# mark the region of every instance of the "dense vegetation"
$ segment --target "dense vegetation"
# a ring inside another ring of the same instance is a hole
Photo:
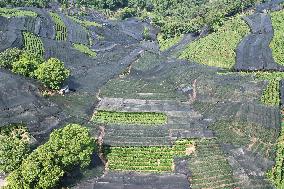
[[[84,168],[88,166],[91,161],[91,157],[95,149],[95,145],[94,141],[90,136],[88,129],[76,124],[70,124],[62,129],[58,129],[51,133],[49,140],[44,144],[40,146],[24,159],[19,168],[15,170],[9,175],[7,179],[8,183],[8,189],[30,188],[28,189],[43,188],[47,189],[49,188],[53,188],[59,183],[61,178],[68,172],[72,171],[76,167]]]
[[[281,132],[280,136],[278,139],[276,155],[276,162],[272,170],[267,173],[268,177],[274,185],[278,188],[283,188],[284,186],[284,177],[283,173],[284,163],[284,156],[283,158],[284,150],[284,113],[282,109],[282,113]]]
[[[173,171],[173,160],[175,156],[181,156],[192,155],[190,154],[186,154],[186,151],[190,152],[192,150],[193,154],[194,146],[194,142],[187,140],[182,140],[180,141],[176,141],[172,147],[166,146],[137,147],[112,147],[106,146],[104,149],[104,153],[108,161],[108,168],[112,170],[122,170],[135,171],[158,172],[169,172]]]
[[[92,121],[100,123],[107,123],[112,124],[110,123],[131,124],[155,124],[153,125],[160,124],[165,124],[167,121],[167,117],[164,113],[144,112],[119,112],[103,111],[99,111],[97,112],[96,112],[92,119]]]
[[[274,60],[279,64],[284,65],[284,55],[283,57],[284,51],[284,38],[283,34],[284,28],[284,11],[282,10],[283,11],[278,11],[270,13],[272,21],[272,23],[274,31],[274,36],[270,46],[272,50]]]
[[[11,69],[12,69],[12,66],[14,62],[18,61],[22,52],[20,49],[16,48],[10,48],[12,49],[8,49],[3,52],[0,53],[0,68]]]
[[[46,61],[41,56],[36,53],[32,53],[29,51],[23,51],[15,48],[13,49],[8,49],[5,51],[0,53],[0,67],[10,69],[15,73],[29,77],[37,79],[43,83],[47,88],[58,90],[61,86],[65,79],[69,77],[70,71],[64,67],[64,63],[59,60],[55,58],[51,58]]]
[[[88,46],[81,44],[76,44],[78,43],[74,44],[73,43],[74,48],[79,51],[90,56],[91,57],[96,57],[96,55],[97,55],[95,51],[92,51]]]
[[[45,61],[41,58],[41,57],[34,54],[32,54],[28,52],[23,52],[20,57],[18,61],[17,61],[12,64],[12,72],[28,77],[34,78],[35,76],[35,70],[39,68],[37,67]]]
[[[182,52],[180,57],[188,60],[192,60],[206,65],[219,67],[224,68],[231,68],[235,63],[236,55],[235,50],[238,44],[243,38],[247,34],[248,34],[250,30],[248,26],[242,18],[242,15],[238,15],[238,16],[230,18],[229,20],[225,21],[223,26],[217,29],[217,31],[191,43],[189,45],[184,52]]]
[[[0,172],[9,173],[13,171],[19,167],[22,161],[28,154],[30,150],[29,147],[30,136],[27,130],[27,128],[21,125],[7,125],[9,126],[1,127],[0,130]]]
[[[0,8],[0,16],[7,17],[7,18],[14,17],[21,17],[25,16],[36,17],[37,15],[37,13],[31,11],[23,10],[16,9],[6,8]],[[1,5],[1,0],[0,3]]]
[[[34,73],[36,78],[42,82],[43,84],[49,88],[57,90],[59,89],[63,82],[64,81],[69,77],[70,73],[70,71],[64,67],[64,63],[59,60],[55,58],[50,58],[49,60],[39,65],[38,68]]]
[[[85,6],[103,10],[107,10],[121,12],[123,16],[119,15],[119,18],[126,18],[132,16],[138,16],[143,18],[150,17],[154,24],[161,27],[161,31],[163,34],[164,38],[169,38],[192,32],[199,32],[206,24],[212,30],[216,30],[219,26],[223,24],[227,17],[234,15],[260,2],[264,2],[264,0],[220,0],[216,1],[206,0],[192,0],[190,1],[174,0],[169,1],[159,0],[92,0],[88,1],[84,0],[77,0],[75,4],[78,6]],[[9,4],[15,6],[30,6],[47,7],[52,0],[41,0],[37,1],[33,0],[23,0],[15,1],[5,0],[1,2],[3,6]],[[66,7],[72,6],[69,1],[64,0],[57,1]]]
[[[67,39],[67,29],[65,24],[61,18],[60,15],[54,12],[50,12],[50,14],[53,20],[55,25],[56,33],[55,39],[58,40],[66,41]]]

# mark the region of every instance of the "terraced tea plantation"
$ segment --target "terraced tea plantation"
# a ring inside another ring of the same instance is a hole
[[[220,189],[231,188],[237,188],[238,184],[233,178],[233,174],[232,169],[229,164],[217,141],[214,139],[210,139],[206,140],[199,140],[195,141],[196,145],[196,150],[195,154],[189,160],[189,167],[193,175],[190,177],[191,187],[193,189],[216,188]]]
[[[146,112],[119,112],[103,111],[99,111],[94,114],[92,121],[96,122],[97,123],[104,123],[109,124],[113,123],[120,124],[150,124],[148,125],[166,124],[167,122],[167,117],[166,115],[162,113]]]
[[[157,146],[147,147],[114,147],[104,146],[104,153],[108,162],[108,168],[111,170],[132,171],[145,172],[172,172],[174,169],[174,157],[180,157],[190,155],[194,152],[194,142],[187,140],[183,140],[179,141],[176,141],[172,147],[168,146],[161,146],[155,147]]]
[[[38,55],[43,56],[45,51],[44,48],[42,40],[37,36],[32,33],[28,32],[23,32],[24,40],[25,51],[26,50],[30,52],[30,53]]]
[[[50,12],[50,16],[51,16],[55,24],[55,26],[56,34],[55,39],[61,41],[66,41],[67,39],[67,29],[65,24],[61,18],[60,15],[54,12]]]

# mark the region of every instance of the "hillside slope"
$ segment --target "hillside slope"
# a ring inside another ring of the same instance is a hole
[[[230,18],[214,32],[189,33],[174,41],[168,50],[161,52],[157,40],[158,28],[145,21],[134,18],[122,20],[111,20],[92,9],[79,10],[85,14],[76,15],[68,14],[58,9],[24,7],[12,9],[0,7],[0,52],[13,48],[22,49],[39,54],[45,59],[56,58],[62,61],[71,74],[60,87],[68,86],[69,90],[64,96],[57,91],[49,89],[32,75],[29,77],[21,76],[6,68],[0,68],[0,129],[5,128],[11,124],[25,124],[35,141],[33,148],[45,143],[53,129],[61,128],[68,123],[78,123],[89,129],[91,134],[96,140],[99,149],[93,154],[93,161],[87,169],[70,170],[56,182],[56,186],[75,188],[107,188],[175,189],[238,188],[256,189],[281,188],[282,181],[276,173],[281,169],[281,141],[277,144],[281,129],[281,98],[280,91],[283,91],[282,80],[281,52],[276,44],[275,40],[280,38],[281,20],[277,19],[283,11],[279,0],[258,6],[244,15],[238,15]],[[75,7],[68,9],[69,13],[79,11]],[[240,70],[259,72],[239,73]],[[177,59],[175,55],[188,60]],[[267,13],[266,8],[272,12]]]

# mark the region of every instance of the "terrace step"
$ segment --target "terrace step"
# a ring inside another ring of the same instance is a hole
[[[186,176],[185,175],[177,174],[146,174],[130,172],[111,172],[101,178],[95,183],[94,184],[94,188],[105,189],[159,189],[189,189],[189,184]]]

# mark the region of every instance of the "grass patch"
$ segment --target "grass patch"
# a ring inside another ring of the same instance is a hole
[[[275,164],[272,170],[268,171],[267,176],[272,183],[277,187],[275,188],[284,188],[284,171],[283,173],[284,167],[284,155],[283,157],[284,151],[284,113],[282,109],[282,116],[281,129],[281,133],[278,139],[277,145],[276,154]]]
[[[99,123],[113,124],[117,123],[118,124],[150,124],[152,125],[163,124],[167,123],[167,117],[164,113],[144,112],[121,112],[103,111],[99,111],[93,116],[92,121]]]
[[[194,148],[194,142],[187,140],[182,140],[180,141],[176,141],[172,147],[168,146],[163,146],[155,147],[157,146],[143,147],[116,147],[104,146],[104,153],[108,161],[108,168],[112,170],[139,171],[137,172],[172,172],[174,168],[174,156],[183,156],[190,155]]]
[[[270,48],[271,47],[274,60],[279,64],[284,65],[284,11],[282,10],[280,11],[278,11],[270,13],[271,18],[274,31],[274,35],[273,39],[270,44]]]
[[[67,16],[75,22],[85,27],[95,26],[96,27],[102,27],[102,24],[100,24],[94,21],[82,20],[76,17],[72,16]]]
[[[74,48],[79,51],[88,55],[92,57],[96,57],[97,53],[91,50],[88,46],[82,44],[78,44],[77,43],[73,44]]]
[[[210,66],[213,66],[223,68],[231,68],[235,63],[236,54],[235,51],[236,47],[246,34],[248,34],[250,30],[249,27],[242,18],[243,15],[239,15],[231,18],[225,22],[223,26],[219,27],[217,31],[191,43],[189,45],[185,50],[181,53],[180,58],[196,61],[196,62]]]
[[[239,122],[231,120],[221,120],[210,126],[209,128],[213,130],[216,134],[216,136],[221,143],[232,144],[236,146],[246,146],[252,151],[260,154],[267,158],[273,157],[274,150],[274,146],[273,142],[275,137],[277,137],[277,132],[275,132],[275,129],[267,128],[253,123],[245,122]]]
[[[7,17],[7,18],[16,17],[23,17],[27,16],[32,17],[37,17],[37,13],[33,12],[34,11],[21,10],[13,8],[0,8],[0,16]]]
[[[34,54],[38,55],[43,56],[45,51],[44,50],[44,46],[42,40],[37,36],[32,33],[28,32],[23,32],[24,42],[25,50],[26,50],[31,53]]]
[[[66,41],[67,39],[67,29],[65,24],[62,20],[60,16],[56,13],[54,12],[50,12],[50,16],[51,16],[55,24],[56,34],[56,35],[55,39],[57,40]]]
[[[166,39],[160,34],[159,34],[157,39],[158,39],[159,44],[161,52],[162,51],[163,51],[167,50],[175,45],[181,41],[184,35],[182,35],[176,36],[172,38]]]

